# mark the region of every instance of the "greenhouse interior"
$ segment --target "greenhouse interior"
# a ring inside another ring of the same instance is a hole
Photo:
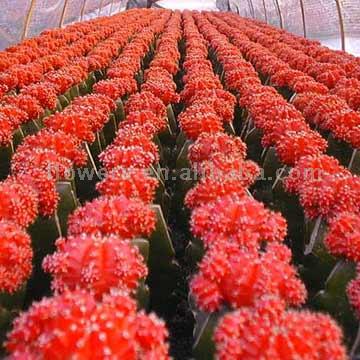
[[[360,0],[13,0],[1,0],[0,35],[0,359],[18,360],[360,360],[360,124]]]

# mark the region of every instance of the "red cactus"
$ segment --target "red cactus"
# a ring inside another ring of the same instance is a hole
[[[329,231],[325,239],[325,244],[331,254],[335,256],[341,256],[351,261],[358,262],[360,261],[360,230],[359,215],[354,213],[342,213],[334,219],[333,219],[330,225]]]
[[[38,196],[32,187],[13,177],[9,177],[4,181],[0,183],[0,219],[12,221],[21,227],[27,227],[33,222],[38,214]]]
[[[191,291],[198,305],[202,310],[210,312],[218,310],[224,302],[235,308],[240,308],[244,306],[252,306],[258,298],[264,295],[277,295],[289,304],[298,305],[304,303],[306,296],[306,290],[304,285],[298,277],[295,268],[290,264],[291,258],[291,251],[283,245],[274,243],[267,246],[266,252],[253,251],[228,242],[225,242],[211,248],[207,253],[200,264],[200,271],[193,279],[191,283]],[[204,283],[212,282],[211,288],[205,288]]]
[[[5,115],[0,114],[0,146],[5,146],[9,145],[12,139],[13,131],[14,133],[15,128],[11,120],[4,116]]]
[[[257,246],[264,241],[282,241],[286,234],[287,228],[285,219],[278,213],[272,212],[265,208],[263,204],[255,200],[248,197],[243,197],[240,199],[230,196],[225,196],[213,202],[198,207],[193,211],[191,221],[191,228],[194,235],[200,237],[205,243],[208,246],[216,242],[218,238],[228,238],[237,243],[249,247]]]
[[[155,195],[155,191],[159,183],[157,179],[149,175],[145,170],[137,169],[128,169],[120,167],[116,167],[108,174],[104,180],[97,184],[96,189],[101,195],[116,196],[123,195],[130,199],[139,199],[146,203],[150,203],[153,202]]]
[[[134,111],[127,115],[125,121],[119,125],[125,124],[132,125],[141,126],[146,129],[147,128],[152,127],[155,129],[150,133],[153,135],[158,132],[165,130],[167,126],[167,123],[164,117],[159,117],[153,112],[149,110],[142,110],[138,111]]]
[[[2,105],[0,109],[0,117],[3,116],[7,118],[12,124],[14,128],[18,127],[18,126],[27,121],[28,117],[27,113],[15,106],[11,105]]]
[[[133,77],[128,77],[124,78],[118,78],[110,80],[104,80],[99,82],[94,85],[93,89],[95,93],[106,95],[112,99],[116,100],[128,94],[136,92],[137,88],[137,83]]]
[[[99,158],[105,168],[109,171],[115,168],[120,166],[126,168],[133,168],[148,169],[151,165],[156,163],[159,159],[159,154],[158,154],[156,145],[152,143],[153,147],[153,151],[148,151],[144,150],[141,146],[130,146],[126,147],[122,146],[110,146],[107,150],[100,154]]]
[[[204,133],[199,136],[196,141],[189,148],[188,157],[192,165],[208,160],[216,153],[221,153],[227,156],[234,156],[242,158],[245,158],[246,154],[246,144],[238,137],[234,137],[221,132],[215,133]]]
[[[0,293],[12,293],[18,290],[25,281],[30,277],[32,268],[32,260],[33,254],[31,246],[31,240],[28,234],[23,230],[18,228],[18,224],[9,221],[1,220],[0,223],[0,232],[1,236],[0,247]]]
[[[25,87],[21,90],[21,94],[29,95],[35,98],[44,109],[46,108],[52,110],[56,109],[57,99],[57,95],[54,86],[50,83],[44,82],[40,82],[42,83],[33,84]]]
[[[81,144],[77,138],[70,134],[67,134],[61,131],[54,131],[50,129],[45,129],[40,131],[35,135],[27,136],[21,146],[16,150],[20,152],[26,149],[30,149],[39,148],[51,150],[55,151],[59,156],[64,157],[68,159],[78,166],[85,166],[87,159],[87,155],[85,151],[81,148]]]
[[[305,156],[310,156],[319,155],[326,151],[327,145],[327,141],[320,136],[319,134],[310,130],[311,131],[302,131],[298,132],[290,131],[284,134],[279,140],[275,147],[280,161],[287,165],[294,166],[298,160]]]
[[[316,359],[343,360],[347,358],[345,349],[342,343],[342,333],[339,327],[329,316],[305,311],[285,310],[284,303],[275,298],[258,300],[255,307],[244,308],[224,316],[217,327],[214,338],[216,345],[217,356],[219,360],[235,360],[244,358],[251,360],[262,359],[266,360],[277,359]]]
[[[82,207],[77,209],[69,218],[68,235],[80,235],[81,233],[109,235],[116,234],[123,238],[127,238],[131,239],[136,237],[149,236],[155,228],[155,213],[150,207],[139,200],[130,200],[123,196],[117,196],[119,197],[100,198],[87,203]]]
[[[219,153],[217,153],[212,156],[210,160],[205,161],[200,164],[196,169],[201,176],[209,177],[213,179],[218,179],[220,180],[225,178],[229,180],[234,179],[238,180],[244,187],[248,187],[254,183],[256,179],[259,174],[260,170],[257,164],[252,161],[248,160],[244,160],[240,158],[235,155],[229,156]]]
[[[196,140],[201,134],[206,133],[215,133],[219,132],[223,130],[222,125],[222,120],[217,114],[214,109],[206,104],[202,104],[200,105],[195,103],[182,112],[178,119],[181,129],[190,140]]]
[[[360,267],[358,264],[357,266],[357,277],[350,282],[349,283],[347,287],[347,295],[350,303],[353,307],[356,313],[358,318],[360,318],[360,271]]]
[[[31,187],[36,192],[38,199],[38,206],[39,214],[43,216],[52,216],[55,212],[60,199],[59,193],[57,191],[56,187],[56,183],[57,179],[52,177],[47,173],[41,170],[37,169],[33,169],[26,173],[17,175],[17,178],[20,183]]]
[[[49,150],[45,148],[31,148],[27,146],[21,149],[21,151],[17,151],[14,155],[11,162],[11,170],[14,175],[22,174],[26,173],[30,173],[34,170],[40,170],[47,174],[49,178],[53,177],[57,179],[61,178],[65,178],[68,171],[72,168],[72,164],[70,160],[64,157],[60,156],[53,150]]]
[[[44,121],[45,126],[55,131],[61,130],[67,134],[73,135],[82,141],[86,141],[92,143],[95,139],[95,134],[93,133],[91,123],[89,122],[87,117],[83,115],[79,115],[75,113],[57,113],[53,115],[48,117]]]
[[[305,186],[302,187],[300,193],[300,202],[304,209],[306,214],[310,218],[315,218],[319,216],[323,216],[328,219],[332,218],[343,212],[357,212],[360,210],[359,206],[360,202],[360,178],[352,175],[345,175],[341,174],[327,175],[323,176],[319,179],[308,181]]]
[[[227,178],[223,179],[219,178],[206,177],[201,179],[199,183],[192,189],[188,192],[185,199],[185,203],[188,208],[193,209],[204,204],[206,204],[227,195],[235,195],[239,197],[246,195],[246,188],[242,182],[238,179]]]
[[[290,170],[290,172],[284,183],[287,191],[295,193],[299,192],[300,188],[308,183],[308,181],[319,179],[326,175],[337,174],[348,175],[351,173],[348,170],[340,166],[340,164],[338,160],[332,157],[325,155],[318,155],[316,156],[312,156],[304,157],[299,160],[294,168]]]
[[[13,359],[31,359],[40,358],[57,360],[74,357],[85,359],[109,359],[113,358],[124,359],[150,359],[169,360],[168,347],[166,340],[168,335],[164,324],[153,315],[147,315],[142,312],[136,313],[136,303],[127,294],[119,293],[104,297],[102,303],[97,303],[90,293],[78,291],[58,295],[34,304],[28,311],[15,320],[14,327],[8,336],[6,347]]]
[[[142,91],[131,96],[127,101],[125,109],[127,114],[131,114],[132,112],[149,110],[153,112],[157,116],[160,118],[164,118],[166,115],[166,108],[162,101],[150,92],[146,91]]]
[[[23,111],[28,115],[28,119],[33,120],[37,119],[39,116],[43,114],[44,110],[37,99],[29,95],[19,94],[21,95],[13,96],[8,96],[3,99],[6,104],[11,105],[18,108]]]
[[[140,279],[147,275],[147,269],[137,247],[132,245],[128,240],[123,240],[116,236],[105,237],[94,235],[82,234],[78,236],[58,239],[56,242],[57,251],[53,254],[48,256],[44,259],[43,266],[44,270],[52,274],[54,278],[52,285],[53,289],[58,292],[63,292],[65,289],[72,290],[79,288],[85,289],[91,292],[97,299],[101,299],[104,294],[108,293],[114,288],[122,289],[128,291],[134,291],[137,287]]]

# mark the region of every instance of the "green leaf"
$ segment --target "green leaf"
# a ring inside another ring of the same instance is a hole
[[[74,85],[71,89],[70,87],[70,92],[71,100],[72,100],[80,95],[79,87],[78,85]]]
[[[11,294],[7,293],[1,293],[0,291],[0,308],[4,308],[8,310],[17,310],[22,309],[22,308],[24,304],[26,289],[26,284],[25,282],[18,290]]]
[[[12,143],[13,141],[14,150],[21,144],[25,136],[20,126],[13,134]]]
[[[149,287],[145,284],[144,280],[142,280],[139,285],[137,289],[137,291],[135,297],[137,301],[139,309],[143,309],[146,310],[149,308],[150,296],[150,292]]]
[[[96,79],[96,81],[99,81],[103,79],[104,78],[104,74],[103,70],[99,69],[100,70],[95,70],[94,73],[94,75]]]
[[[87,91],[90,93],[92,90],[93,85],[97,82],[97,80],[93,71],[88,77],[85,82],[86,82],[87,87]]]
[[[116,109],[114,113],[116,119],[118,123],[123,120],[125,119],[125,113],[124,106],[123,102],[121,98],[120,98],[116,100]]]
[[[63,236],[66,236],[67,230],[67,223],[69,215],[75,210],[78,205],[78,201],[75,193],[73,189],[72,183],[68,181],[59,181],[56,185],[57,190],[60,196],[60,200],[58,206],[57,212]]]
[[[275,148],[271,147],[267,149],[266,149],[262,157],[264,157],[263,164],[263,169],[265,178],[269,180],[273,185],[276,180],[277,180],[278,173],[278,169],[282,167],[282,165],[277,156]]]
[[[177,131],[177,124],[173,109],[171,105],[168,105],[167,108],[167,114],[168,120],[170,127],[171,133],[175,134]]]
[[[155,211],[157,219],[156,228],[150,237],[149,241],[150,243],[150,248],[149,263],[152,268],[161,267],[165,268],[169,266],[175,256],[175,252],[170,236],[166,222],[160,205],[151,205],[152,209]]]
[[[55,245],[56,239],[62,236],[60,222],[56,215],[48,218],[38,217],[37,220],[28,229],[29,234],[31,235],[33,251],[34,251],[33,264],[33,272],[31,277],[28,282],[26,297],[26,304],[30,304],[33,300],[40,300],[42,297],[51,295],[51,289],[50,287],[51,279],[50,275],[44,272],[42,268],[42,262],[45,256],[52,253],[56,250]]]
[[[355,175],[360,175],[360,152],[356,149],[354,149],[350,161],[349,166],[348,166],[352,173],[357,174]]]
[[[86,82],[87,81],[84,81],[80,83],[78,87],[79,89],[79,95],[81,96],[85,96],[89,91],[88,86]]]
[[[25,284],[13,294],[4,293],[0,293],[0,357],[5,358],[4,350],[1,346],[6,339],[6,335],[11,328],[12,323],[14,319],[19,313],[22,309],[24,305],[25,298],[26,284]]]
[[[70,104],[70,103],[67,97],[63,95],[60,95],[58,98],[59,101],[61,106],[61,110],[62,110]]]
[[[261,156],[263,149],[261,142],[262,134],[260,130],[256,128],[250,128],[252,129],[248,130],[245,136],[245,141],[247,145],[247,154],[249,158],[257,162],[260,162]]]
[[[1,146],[0,149],[0,180],[4,180],[8,175],[10,173],[11,159],[14,152],[14,147],[12,142],[7,146]]]
[[[107,145],[110,145],[113,141],[116,135],[117,127],[116,119],[114,114],[111,114],[109,120],[105,125],[103,129],[103,132],[105,140]]]
[[[338,159],[341,164],[342,165],[346,167],[347,167],[351,160],[352,154],[353,154],[353,150],[349,144],[345,142],[335,139],[331,133],[328,137],[328,149],[327,151],[328,155],[333,156]]]
[[[176,139],[176,145],[178,149],[181,149],[182,148],[184,144],[187,140],[186,136],[184,132],[180,131]]]
[[[190,168],[190,163],[188,159],[188,152],[189,148],[192,143],[192,141],[190,140],[186,140],[183,144],[177,158],[176,163],[176,168],[179,169]]]
[[[322,217],[318,217],[315,221],[306,220],[305,226],[306,230],[305,235],[305,243],[306,245],[304,253],[306,256],[315,251],[323,246],[323,242],[327,231],[327,223]]]
[[[92,154],[89,147],[87,143],[84,143],[85,151],[87,152],[88,158],[87,165],[83,168],[75,168],[75,180],[76,188],[78,196],[82,201],[89,200],[95,197],[96,194],[95,189],[95,185],[100,178],[100,175],[96,164]]]
[[[31,120],[33,121],[29,121],[21,125],[21,128],[25,136],[36,134],[41,128],[41,127],[37,122],[36,120]]]
[[[134,239],[131,241],[134,246],[138,247],[139,250],[144,259],[145,262],[148,263],[149,257],[149,251],[150,247],[149,242],[147,239],[137,238],[138,239]]]
[[[203,257],[205,253],[205,250],[203,244],[199,239],[195,238],[189,242],[185,250],[185,256],[188,262],[194,267],[200,262]]]
[[[353,339],[356,335],[356,327],[358,322],[354,315],[354,311],[350,305],[347,297],[346,290],[347,285],[355,276],[356,272],[354,263],[343,260],[339,260],[334,267],[325,283],[325,288],[317,293],[313,301],[315,307],[319,310],[325,311],[331,314],[343,327],[346,335],[346,339]]]
[[[142,70],[139,70],[137,74],[135,76],[135,80],[136,80],[138,85],[141,86],[141,85],[144,81],[144,75]]]
[[[197,308],[193,299],[191,295],[190,295],[188,300],[194,316],[195,320],[194,336],[193,355],[196,360],[207,360],[214,359],[215,351],[215,345],[213,339],[214,332],[217,325],[219,321],[229,310],[226,308],[221,309],[219,312],[207,313],[202,311]]]

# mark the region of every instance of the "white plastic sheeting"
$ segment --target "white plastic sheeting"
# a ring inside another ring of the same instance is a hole
[[[258,19],[278,27],[282,27],[287,30],[296,34],[320,41],[331,48],[340,50],[344,48],[347,51],[356,55],[360,56],[360,4],[359,0],[217,0],[218,7],[226,9],[229,3],[231,11],[237,12],[242,16]]]
[[[186,9],[233,11],[244,17],[255,18],[297,34],[322,41],[326,45],[335,49],[344,49],[360,57],[360,0],[180,0],[162,0],[157,2],[157,6],[175,9]],[[44,29],[61,26],[77,21],[113,14],[125,9],[128,0],[0,0],[1,9],[0,14],[0,49],[21,41],[24,37],[36,35]]]
[[[23,38],[35,36],[45,29],[62,26],[74,22],[101,16],[105,16],[119,11],[125,7],[127,1],[121,0],[24,0],[0,0],[0,50],[15,43],[20,42]]]
[[[158,5],[165,8],[177,9],[182,10],[186,9],[195,10],[217,10],[216,4],[216,0],[204,0],[200,1],[194,0],[185,0],[179,1],[167,0],[163,0],[157,2]]]

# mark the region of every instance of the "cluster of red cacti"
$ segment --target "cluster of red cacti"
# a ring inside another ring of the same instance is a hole
[[[302,139],[304,119],[301,114],[294,109],[291,104],[286,104],[286,112],[279,106],[280,113],[273,113],[272,119],[279,119],[290,111],[293,114],[290,121],[292,125],[284,127],[285,132],[278,143],[265,145],[274,145],[279,158],[283,163],[294,166],[285,182],[286,189],[298,194],[306,215],[310,218],[321,216],[330,222],[329,232],[325,240],[325,244],[330,252],[336,256],[342,256],[355,262],[358,245],[357,231],[352,219],[359,215],[360,181],[358,176],[354,175],[347,169],[340,165],[336,159],[322,154],[326,147],[326,142],[319,136],[307,136],[305,141],[294,141],[295,138]],[[298,71],[290,71],[289,58],[284,61],[277,58],[275,49],[276,45],[271,46],[271,51],[267,50],[268,42],[272,44],[276,43],[267,35],[253,29],[256,25],[249,26],[249,31],[241,20],[232,16],[223,14],[218,17],[209,14],[208,18],[215,24],[222,33],[227,35],[240,51],[259,71],[272,77],[285,71],[292,75],[292,80],[301,75],[299,71],[306,69],[297,64]],[[305,93],[297,95],[295,102],[298,109],[302,111],[307,120],[314,117],[317,126],[333,130],[345,137],[350,136],[349,142],[355,144],[358,138],[357,134],[360,128],[358,124],[359,115],[348,107],[345,101],[335,95],[324,94],[308,89]],[[249,81],[244,79],[244,86],[236,86],[242,84],[228,84],[232,89],[237,90],[240,96],[240,104],[248,110],[256,126],[263,130],[264,134],[263,141],[271,127],[271,117],[267,118],[273,109],[282,104],[281,96],[272,89],[262,85],[254,80]],[[345,72],[349,77],[356,76],[352,73],[348,75],[345,65],[340,65],[334,70],[336,74],[343,73],[340,83],[345,80]],[[323,69],[320,65],[308,55],[307,59],[314,69]],[[239,24],[243,30],[240,36],[230,25]],[[257,73],[250,71],[249,65],[245,65],[246,77],[251,77]],[[253,88],[254,84],[259,87],[259,107],[256,103],[256,92]],[[266,104],[272,103],[274,107],[266,111]],[[258,121],[257,116],[261,119],[262,113],[266,114],[264,119]],[[344,235],[344,227],[347,235],[340,240],[340,234]],[[294,90],[288,83],[280,83],[289,87]],[[267,45],[263,47],[260,38]],[[254,113],[252,109],[262,110]],[[353,304],[357,310],[358,302]],[[250,92],[247,98],[246,88]],[[309,74],[316,78],[316,73]],[[314,83],[311,78],[306,81]],[[219,60],[223,62],[220,54]],[[277,122],[277,132],[279,127]]]
[[[151,315],[136,313],[135,302],[129,298],[138,287],[139,281],[147,275],[147,267],[138,249],[130,241],[136,237],[149,236],[155,227],[156,215],[149,205],[153,200],[158,181],[129,161],[129,166],[133,169],[137,184],[131,182],[131,171],[114,160],[112,173],[97,187],[104,195],[80,208],[69,218],[68,237],[57,239],[55,253],[46,257],[43,264],[44,270],[53,274],[54,297],[32,306],[30,310],[18,319],[7,343],[7,349],[12,352],[12,358],[32,358],[52,356],[87,356],[98,340],[98,355],[102,358],[111,358],[112,354],[133,358],[168,358],[167,333],[164,324]],[[1,265],[2,291],[13,292],[30,276],[32,253],[29,236],[22,230],[15,230],[15,223],[24,228],[33,222],[38,214],[48,216],[54,213],[58,199],[56,181],[64,177],[70,167],[83,165],[87,159],[82,143],[94,141],[96,133],[102,130],[110,115],[116,108],[114,100],[107,95],[95,94],[76,98],[65,110],[44,119],[45,129],[35,135],[27,137],[13,157],[11,167],[12,175],[0,185],[3,190],[0,218],[5,231]],[[138,153],[149,152],[154,156],[154,163],[159,159],[157,147],[151,142],[152,136],[164,128],[166,108],[160,99],[144,91],[129,106],[127,121],[122,124],[113,145],[107,151],[130,149]],[[155,34],[151,33],[151,26],[147,26],[157,14],[149,11],[141,11],[135,16],[129,16],[129,23],[134,22],[134,17],[147,16],[128,29],[125,37],[116,37],[92,55],[101,68],[109,63],[103,58],[116,56],[121,45],[139,27],[144,29],[142,42],[145,44],[150,32],[152,40]],[[56,346],[51,341],[38,343],[37,339],[61,328],[65,317],[68,322],[61,340],[63,347]],[[176,35],[165,37],[164,41],[171,39],[177,44],[181,18],[178,13],[170,17],[177,25]],[[95,325],[103,328],[98,333],[94,332],[91,340],[87,336],[87,329]],[[162,12],[162,24],[157,26],[160,33],[170,16],[170,12]],[[113,333],[106,320],[105,311],[116,322]],[[73,335],[69,326],[76,326],[78,320],[83,326]],[[30,336],[25,335],[29,321],[34,321]],[[49,317],[39,317],[44,310],[48,311]],[[84,300],[84,311],[77,307]],[[19,257],[13,256],[17,246]],[[146,45],[141,57],[146,56]],[[80,288],[88,292],[75,292]],[[95,313],[100,316],[94,321]],[[16,272],[9,268],[16,266]],[[120,325],[124,327],[121,334]],[[54,315],[58,310],[58,318]],[[174,62],[178,61],[175,54]],[[147,122],[148,126],[141,127]]]
[[[208,250],[199,266],[200,270],[191,282],[191,290],[199,307],[206,311],[220,310],[221,305],[226,304],[238,310],[225,316],[215,331],[215,341],[217,348],[217,355],[220,359],[257,358],[262,356],[266,358],[281,357],[284,349],[277,343],[286,339],[286,353],[296,357],[306,354],[312,358],[322,358],[328,355],[334,359],[344,359],[346,355],[342,342],[341,330],[328,317],[302,311],[292,312],[285,310],[285,304],[299,305],[304,302],[306,295],[305,287],[298,278],[295,268],[289,264],[291,257],[290,249],[278,242],[283,240],[286,234],[286,221],[278,214],[272,213],[261,204],[243,194],[238,188],[232,187],[225,193],[228,179],[224,176],[224,182],[217,192],[219,197],[215,200],[210,195],[208,204],[198,184],[190,193],[187,202],[196,207],[196,188],[200,189],[199,198],[203,203],[194,209],[192,215],[192,229],[194,234],[203,240]],[[262,124],[262,129],[274,143],[281,161],[292,164],[309,155],[320,156],[325,149],[327,143],[307,126],[301,115],[276,92],[262,85],[257,74],[250,64],[241,58],[241,52],[221,34],[211,22],[217,25],[221,32],[239,34],[213,15],[205,15],[194,14],[199,29],[216,53],[217,59],[223,67],[225,83],[228,88],[236,91],[239,96],[239,103],[249,111],[256,126]],[[318,323],[322,318],[317,335],[308,341],[305,349],[296,334],[296,323],[304,320],[309,328]],[[213,140],[208,143],[205,152],[195,141],[196,150],[193,154],[190,146],[190,158],[212,158],[211,150],[221,151],[221,146]],[[241,150],[229,142],[223,141],[223,147],[227,157],[231,157],[232,150],[239,154]],[[283,132],[273,139],[277,129]],[[270,276],[273,267],[280,270]],[[280,118],[286,125],[279,127]],[[325,342],[326,346],[322,347],[319,342]],[[289,132],[287,123],[292,123]],[[252,327],[251,320],[256,317]],[[332,349],[330,355],[328,348]]]
[[[68,359],[74,357],[88,359],[110,359],[114,358],[129,359],[168,359],[168,347],[165,341],[167,337],[167,331],[163,323],[152,314],[148,315],[141,311],[137,312],[136,303],[125,293],[117,291],[110,295],[106,295],[100,303],[88,292],[77,290],[72,292],[68,292],[45,299],[31,307],[28,311],[14,321],[14,329],[10,334],[6,347],[11,353],[11,359]]]
[[[121,102],[125,102],[125,118],[118,124],[115,139],[98,157],[107,174],[96,186],[99,197],[77,209],[68,219],[67,236],[56,240],[56,251],[43,259],[43,269],[52,276],[53,297],[34,304],[16,320],[5,344],[11,359],[65,358],[124,359],[169,359],[168,334],[163,322],[137,309],[133,298],[149,272],[143,256],[134,242],[151,235],[156,227],[157,215],[152,206],[161,178],[157,170],[161,155],[157,136],[172,132],[167,121],[167,107],[181,101],[185,107],[178,118],[181,131],[190,143],[187,154],[192,169],[200,177],[195,186],[185,195],[185,205],[191,212],[190,228],[192,235],[202,242],[205,254],[190,284],[191,295],[200,311],[213,313],[230,310],[219,322],[215,330],[216,358],[224,360],[296,358],[342,360],[346,355],[340,328],[326,315],[287,308],[304,304],[308,294],[291,260],[291,250],[283,243],[287,234],[287,223],[281,214],[270,210],[252,197],[249,190],[260,173],[259,165],[246,159],[247,147],[240,138],[230,134],[236,105],[246,111],[250,120],[246,125],[261,130],[263,148],[274,147],[280,163],[292,167],[284,183],[285,190],[298,196],[307,219],[323,218],[330,226],[323,242],[331,254],[358,263],[360,246],[360,180],[333,157],[324,155],[328,144],[317,130],[327,131],[356,148],[360,143],[360,64],[358,59],[341,52],[334,52],[313,41],[303,39],[258,22],[223,13],[173,12],[161,10],[133,10],[113,17],[96,19],[57,30],[50,30],[0,53],[0,146],[12,146],[13,133],[30,121],[45,128],[26,137],[11,159],[11,175],[0,184],[0,292],[14,294],[31,276],[33,252],[26,229],[40,216],[54,216],[58,206],[57,182],[67,178],[70,169],[86,165],[88,144],[93,143]],[[183,27],[186,44],[183,81],[184,89],[178,94],[174,77],[179,71],[180,54],[178,47]],[[96,94],[74,97],[69,91],[94,74],[107,78],[90,85]],[[360,280],[359,275],[347,287],[348,298],[360,317]],[[275,87],[289,89],[297,95],[292,103],[285,100]],[[60,95],[69,93],[73,101],[58,113]],[[258,73],[267,76],[272,86],[263,85]],[[153,56],[144,73],[144,62]]]
[[[235,25],[243,31],[241,38],[237,37],[235,43],[241,50],[244,56],[254,64],[256,70],[269,77],[272,84],[277,86],[289,88],[297,94],[294,104],[298,110],[302,112],[306,120],[320,129],[327,130],[331,132],[335,138],[346,142],[355,148],[359,148],[360,134],[360,116],[356,111],[360,105],[360,99],[359,80],[351,72],[347,72],[347,67],[342,64],[338,64],[331,61],[319,61],[308,55],[302,50],[295,49],[279,40],[279,33],[275,30],[270,29],[267,31],[260,26],[247,21],[225,15],[223,18],[231,25]],[[356,66],[359,72],[360,66]]]
[[[145,17],[137,22],[138,14],[134,13],[128,17],[121,14],[111,21],[105,19],[90,21],[86,26],[80,24],[78,31],[76,26],[72,26],[68,30],[64,30],[64,39],[55,32],[53,36],[60,36],[54,39],[54,43],[65,43],[58,50],[51,48],[47,50],[46,47],[39,49],[35,40],[26,46],[10,49],[2,53],[11,58],[18,51],[22,54],[27,48],[31,50],[32,46],[41,53],[37,57],[22,64],[16,64],[6,69],[0,76],[0,84],[6,87],[6,92],[13,89],[21,90],[17,93],[4,94],[0,99],[1,104],[0,115],[1,128],[0,135],[0,145],[7,145],[11,141],[13,132],[23,123],[36,119],[44,114],[46,109],[51,111],[55,110],[57,103],[57,96],[63,94],[73,86],[79,84],[87,78],[90,72],[101,69],[109,65],[113,57],[117,56],[119,51],[128,41],[129,36],[150,20]],[[51,38],[50,34],[37,37],[39,44],[49,44],[50,40],[43,42],[42,37]],[[127,25],[119,30],[117,25],[125,21]]]

